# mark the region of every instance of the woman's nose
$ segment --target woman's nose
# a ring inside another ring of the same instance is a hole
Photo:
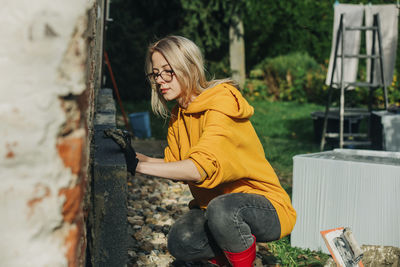
[[[161,84],[163,84],[165,82],[161,77],[161,75],[157,75],[155,78],[156,83]]]

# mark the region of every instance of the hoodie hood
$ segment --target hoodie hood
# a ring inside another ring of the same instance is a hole
[[[204,91],[191,102],[185,111],[186,114],[203,112],[207,110],[215,110],[227,115],[227,116],[239,119],[247,119],[251,117],[254,113],[254,109],[246,100],[242,95],[238,89],[233,86],[226,83],[223,83],[211,88]]]

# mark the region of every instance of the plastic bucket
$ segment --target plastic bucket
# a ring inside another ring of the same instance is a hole
[[[136,136],[140,138],[147,138],[151,137],[150,119],[149,112],[140,112],[136,113],[133,113],[129,114],[129,118],[131,126],[135,135]]]

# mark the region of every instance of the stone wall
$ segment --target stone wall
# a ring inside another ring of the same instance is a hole
[[[90,207],[90,147],[93,131],[94,104],[100,83],[101,71],[104,0],[76,0],[64,1],[44,0],[26,1],[5,0],[1,2],[0,15],[0,106],[0,224],[0,266],[85,266],[86,234],[86,222]]]

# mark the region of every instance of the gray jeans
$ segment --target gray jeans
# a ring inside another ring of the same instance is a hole
[[[199,209],[192,209],[177,220],[171,229],[168,235],[168,248],[170,253],[179,260],[187,261],[192,260],[210,259],[223,252],[221,251],[238,252],[246,250],[254,241],[253,234],[258,242],[267,242],[279,239],[281,230],[279,219],[275,209],[268,199],[261,195],[244,193],[232,193],[219,196],[212,200],[207,207],[207,211]]]

